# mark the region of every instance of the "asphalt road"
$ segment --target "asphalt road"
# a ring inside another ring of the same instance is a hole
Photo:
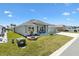
[[[73,42],[62,54],[59,55],[62,56],[79,56],[79,38],[77,39],[75,39],[77,40]]]

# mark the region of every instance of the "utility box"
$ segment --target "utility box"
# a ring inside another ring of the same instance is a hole
[[[26,46],[26,42],[25,38],[17,38],[16,41],[17,39],[17,43],[18,47],[22,47],[21,48]]]

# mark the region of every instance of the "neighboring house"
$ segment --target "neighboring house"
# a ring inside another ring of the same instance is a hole
[[[6,29],[4,29],[6,28],[0,25],[0,36],[4,35]]]
[[[33,19],[31,20],[26,22],[20,25],[15,27],[14,30],[15,32],[23,35],[30,34],[30,31],[33,31],[33,34],[48,34],[49,32],[56,33],[56,28],[54,26],[44,22],[43,22],[39,20]]]
[[[55,25],[56,29],[60,32],[65,31],[65,25]]]
[[[15,26],[16,28],[16,24],[9,24],[11,25],[7,25],[7,30],[12,30],[13,32],[14,28]]]
[[[68,32],[79,32],[79,27],[77,26],[65,26],[65,31]]]

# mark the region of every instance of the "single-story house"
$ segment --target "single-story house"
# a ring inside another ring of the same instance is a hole
[[[33,34],[47,34],[51,32],[52,33],[56,33],[56,29],[54,25],[49,24],[41,21],[39,20],[33,19],[31,20],[30,20],[20,25],[15,27],[14,30],[14,32],[18,33],[22,35],[24,35],[29,34],[33,32]]]
[[[6,29],[4,29],[6,28],[0,25],[0,36],[4,35]]]
[[[65,31],[65,25],[55,25],[56,29],[60,32]]]
[[[65,26],[65,31],[68,32],[79,32],[79,27],[77,26]]]

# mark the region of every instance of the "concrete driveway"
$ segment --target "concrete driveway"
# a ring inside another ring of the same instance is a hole
[[[56,33],[56,34],[68,36],[73,37],[79,37],[79,34],[77,33],[71,33],[63,32],[59,32],[61,33]]]

